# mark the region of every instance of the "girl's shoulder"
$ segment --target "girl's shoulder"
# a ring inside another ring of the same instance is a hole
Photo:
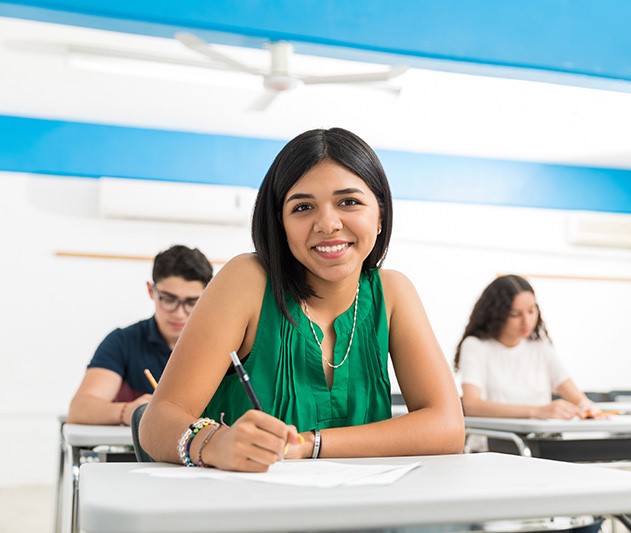
[[[416,293],[416,290],[409,278],[399,271],[387,269],[380,269],[373,271],[380,276],[385,295],[397,295],[397,294],[412,290]]]
[[[225,276],[233,276],[237,277],[242,276],[248,276],[247,281],[260,279],[265,280],[266,278],[266,273],[257,257],[255,253],[245,253],[236,256],[228,261],[221,269],[219,273]]]
[[[471,335],[465,338],[462,342],[461,347],[467,349],[476,349],[490,346],[494,344],[492,339],[481,339],[475,336]]]
[[[398,310],[404,311],[403,315],[408,314],[420,314],[424,313],[420,298],[414,285],[409,278],[399,271],[380,269],[374,272],[379,274],[383,291],[383,295],[385,302],[387,315],[391,325],[391,321],[394,316],[403,316],[398,314]]]
[[[209,287],[215,292],[221,293],[225,290],[230,291],[235,297],[252,298],[260,294],[261,300],[265,289],[267,276],[263,267],[255,254],[251,253],[245,253],[234,257],[227,262],[212,279]]]

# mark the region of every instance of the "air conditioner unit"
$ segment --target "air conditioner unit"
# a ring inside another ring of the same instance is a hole
[[[631,248],[631,215],[621,215],[590,213],[577,213],[569,216],[567,220],[567,242],[578,245],[627,248]]]
[[[99,212],[102,217],[113,218],[177,222],[245,225],[249,223],[256,196],[257,190],[249,187],[157,181],[149,180],[100,177],[99,182]]]

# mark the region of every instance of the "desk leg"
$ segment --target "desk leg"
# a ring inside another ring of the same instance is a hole
[[[467,440],[470,435],[480,435],[492,438],[509,441],[515,445],[520,455],[528,457],[532,457],[532,453],[526,441],[517,434],[511,432],[492,430],[473,428],[466,428],[465,431]]]
[[[72,476],[72,493],[71,498],[72,502],[71,513],[71,533],[79,533],[78,522],[79,485],[79,474],[81,451],[82,450],[78,447],[71,446],[72,462],[71,468]]]
[[[60,425],[60,434],[59,451],[58,466],[55,502],[54,533],[62,533],[63,509],[63,496],[65,476],[65,464],[66,448],[63,433],[63,421]]]

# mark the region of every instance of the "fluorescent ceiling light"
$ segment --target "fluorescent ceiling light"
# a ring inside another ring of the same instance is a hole
[[[218,86],[259,89],[261,85],[260,80],[244,74],[223,69],[209,62],[196,61],[140,54],[136,55],[126,54],[115,51],[109,53],[105,50],[78,47],[70,45],[66,54],[68,65],[72,68],[108,73],[157,79],[171,81]]]

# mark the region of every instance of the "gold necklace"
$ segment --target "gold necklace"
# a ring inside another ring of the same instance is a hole
[[[303,301],[304,310],[307,317],[315,340],[321,351],[323,357],[327,365],[331,368],[336,369],[342,366],[345,362],[349,354],[352,345],[356,324],[359,290],[359,282],[358,284],[354,304],[354,308],[353,323],[349,343],[345,355],[341,362],[336,365],[332,364],[324,355],[321,343],[317,336],[314,326],[309,313],[306,301]]]

